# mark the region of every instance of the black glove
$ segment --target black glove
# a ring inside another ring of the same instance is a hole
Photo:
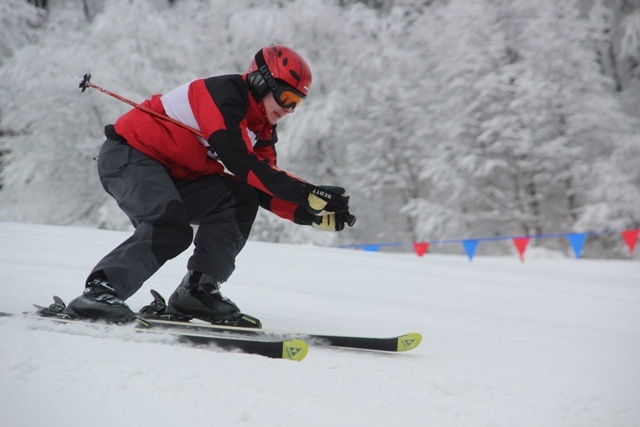
[[[347,223],[351,227],[356,223],[356,217],[347,212],[345,213],[330,213],[326,215],[322,216],[314,216],[312,223],[312,227],[319,230],[328,231],[342,231]]]
[[[325,215],[329,213],[348,213],[349,205],[349,196],[344,196],[345,190],[344,188],[336,186],[315,186],[307,185],[307,206],[305,206],[307,210],[315,215]]]

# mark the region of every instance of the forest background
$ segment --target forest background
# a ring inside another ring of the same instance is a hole
[[[254,0],[3,0],[0,4],[0,220],[94,227],[124,230],[132,226],[99,184],[93,159],[103,140],[103,128],[131,107],[96,91],[81,94],[76,86],[85,72],[92,72],[93,82],[137,102],[199,77],[245,71],[255,51],[269,43],[290,44],[307,58],[315,76],[306,105],[279,125],[279,163],[284,169],[318,184],[343,185],[351,195],[352,212],[359,218],[356,226],[341,233],[324,233],[289,223],[262,211],[250,238],[263,241],[339,245],[629,229],[640,227],[640,0],[380,0],[376,1]],[[618,234],[590,238],[587,256],[608,258],[629,256]],[[552,251],[567,251],[567,244],[561,238],[531,241]],[[482,246],[482,253],[503,254],[514,250],[506,243]],[[462,250],[443,246],[439,252]]]

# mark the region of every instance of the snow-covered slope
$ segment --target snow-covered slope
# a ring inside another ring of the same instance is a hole
[[[573,426],[640,426],[640,262],[529,258],[524,265],[514,258],[476,257],[471,264],[465,257],[429,255],[424,256],[362,252],[337,249],[250,242],[239,259],[237,270],[223,292],[269,327],[331,333],[385,335],[414,331],[424,334],[422,346],[412,352],[393,355],[313,348],[302,363],[225,352],[221,350],[188,348],[159,339],[131,339],[129,331],[107,334],[98,328],[81,336],[33,329],[33,323],[20,318],[0,318],[0,425],[5,426],[239,426]],[[127,233],[0,222],[0,311],[28,311],[33,303],[48,304],[54,293],[68,300],[80,293],[85,275],[102,255],[126,237]],[[165,265],[128,303],[136,309],[150,301],[148,290],[154,288],[168,296],[182,277],[188,253]]]

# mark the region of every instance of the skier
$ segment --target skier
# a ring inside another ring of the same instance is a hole
[[[342,231],[346,224],[353,226],[356,218],[349,213],[349,198],[342,187],[312,185],[276,167],[276,123],[299,108],[308,94],[313,79],[307,62],[291,48],[272,44],[258,51],[245,74],[224,75],[198,79],[160,95],[155,95],[140,104],[198,130],[204,138],[176,124],[135,108],[123,115],[113,124],[105,127],[106,138],[98,157],[98,172],[103,187],[116,201],[135,227],[134,234],[99,261],[86,280],[84,292],[63,310],[71,318],[101,319],[111,322],[132,321],[136,315],[125,303],[166,261],[175,257],[194,244],[196,248],[188,261],[186,274],[165,307],[149,306],[142,310],[183,320],[198,318],[212,323],[236,326],[260,327],[260,320],[241,312],[237,305],[221,294],[220,288],[235,269],[235,258],[244,246],[260,206],[295,223],[329,231]],[[192,224],[199,225],[194,240]]]

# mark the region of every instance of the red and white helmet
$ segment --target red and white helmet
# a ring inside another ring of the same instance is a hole
[[[252,84],[258,90],[258,94],[264,96],[271,90],[277,102],[285,108],[294,108],[300,105],[309,92],[312,80],[311,70],[307,62],[291,48],[281,45],[272,45],[263,48],[257,52],[248,69],[248,74],[254,77]]]

